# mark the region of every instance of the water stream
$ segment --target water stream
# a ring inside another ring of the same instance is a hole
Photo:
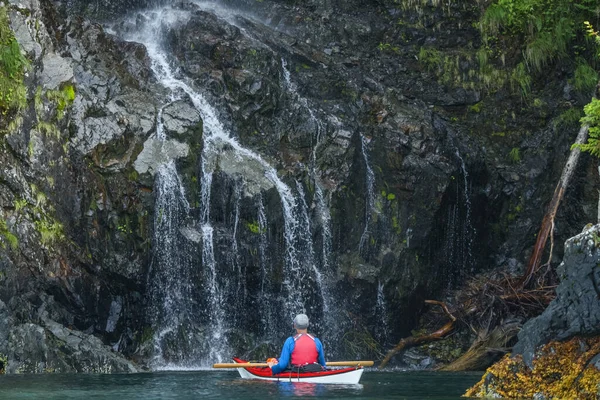
[[[370,236],[370,226],[373,212],[375,212],[374,204],[375,200],[374,193],[375,176],[370,163],[368,153],[368,140],[364,135],[360,135],[361,141],[361,149],[366,171],[365,186],[366,184],[365,203],[365,226],[359,242],[359,253],[364,257],[366,257],[365,246],[368,245],[368,241]]]
[[[215,255],[214,245],[216,232],[211,221],[211,190],[219,155],[225,151],[234,152],[236,158],[250,161],[262,168],[264,175],[273,184],[280,196],[284,217],[285,263],[283,284],[285,291],[283,315],[290,320],[296,313],[310,309],[315,316],[323,313],[319,310],[326,302],[323,294],[321,274],[315,262],[308,212],[301,184],[297,186],[298,198],[278,176],[276,171],[258,154],[240,144],[229,132],[219,118],[219,114],[202,92],[191,85],[179,72],[161,45],[165,31],[190,18],[187,12],[166,7],[159,10],[148,11],[140,14],[145,22],[142,28],[127,38],[145,45],[152,63],[152,70],[161,84],[170,90],[172,97],[188,98],[201,115],[204,127],[203,146],[201,157],[200,199],[198,227],[202,235],[201,245],[202,263],[206,287],[192,290],[206,290],[211,341],[212,345],[205,362],[221,361],[231,356],[226,332],[236,323],[226,313],[225,301],[227,286],[220,274]],[[173,267],[173,263],[160,260],[155,264],[156,273],[171,277],[173,281],[187,282],[185,270],[181,272]],[[239,217],[239,198],[243,193],[239,189],[232,236],[234,255],[238,252],[236,240]],[[173,211],[171,203],[159,204],[157,199],[157,209],[161,210],[161,218],[169,219]],[[165,295],[164,301],[170,304],[183,303],[183,299],[172,299],[166,293],[171,289],[164,287],[157,291]],[[307,300],[307,294],[314,292],[315,287],[320,297],[316,303]],[[167,320],[163,323],[165,331],[173,328],[175,321]],[[266,226],[266,215],[259,210],[259,222]],[[164,252],[178,250],[173,246],[162,246]],[[172,194],[181,190],[170,187],[164,190]],[[162,313],[173,314],[173,308],[163,308]],[[176,235],[157,231],[157,235],[172,237]],[[238,269],[236,278],[242,281],[243,277]],[[156,181],[168,181],[159,174]],[[177,226],[177,219],[167,223]],[[177,177],[173,164],[170,170]],[[162,317],[156,315],[157,322]],[[242,283],[235,288],[240,290]]]

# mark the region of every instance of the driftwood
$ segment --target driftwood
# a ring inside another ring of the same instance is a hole
[[[497,326],[490,332],[485,331],[480,333],[467,352],[447,366],[440,368],[441,371],[478,371],[485,370],[501,356],[510,350],[509,344],[515,337],[520,330],[521,324],[517,322],[511,322]]]
[[[438,305],[441,306],[444,311],[451,320],[439,329],[429,334],[408,337],[401,339],[395,347],[388,352],[378,367],[380,369],[384,368],[389,362],[394,355],[408,348],[423,344],[429,342],[442,339],[453,330],[456,319],[449,310],[445,303],[432,300],[425,300],[425,303]]]
[[[520,287],[525,288],[529,286],[533,277],[540,267],[542,257],[548,237],[553,229],[556,214],[561,201],[573,175],[577,165],[581,151],[579,146],[585,143],[587,139],[589,128],[587,124],[581,127],[576,139],[575,144],[572,148],[558,183],[555,189],[554,194],[542,222],[533,251],[528,263],[528,266],[520,282]]]

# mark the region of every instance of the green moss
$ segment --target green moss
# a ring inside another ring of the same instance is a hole
[[[475,112],[476,113],[481,113],[482,103],[480,102],[468,107],[469,111]]]
[[[396,46],[394,46],[389,43],[379,43],[378,47],[377,47],[380,51],[385,52],[392,52],[396,54],[399,54],[399,48]]]
[[[7,7],[0,5],[0,113],[3,117],[4,121],[9,121],[21,110],[25,109],[27,102],[27,90],[23,83],[24,74],[29,67],[29,62],[22,54],[19,46],[10,27],[8,16]],[[7,127],[0,123],[0,130]]]
[[[15,210],[18,213],[26,207],[28,203],[27,200],[23,199],[15,199],[13,203]]]
[[[258,221],[252,221],[250,222],[246,222],[246,224],[245,225],[248,230],[254,234],[258,234],[261,233],[260,225],[259,225]]]
[[[509,163],[510,162],[514,164],[518,164],[521,160],[520,149],[518,148],[512,148],[508,156]]]
[[[8,364],[8,358],[6,355],[2,354],[0,354],[0,374],[5,374],[6,368],[6,367]]]
[[[591,92],[596,87],[599,78],[598,74],[593,67],[588,64],[586,60],[580,58],[578,61],[578,64],[574,74],[574,85],[577,90],[581,92]]]
[[[512,72],[510,77],[511,83],[513,90],[520,90],[523,97],[527,97],[531,90],[532,79],[530,75],[524,62],[520,62]]]
[[[151,327],[147,326],[146,326],[141,333],[140,338],[140,343],[145,343],[153,339],[154,335],[154,331]]]
[[[64,238],[63,227],[59,222],[51,218],[46,215],[42,215],[41,219],[34,222],[36,229],[41,237],[41,242],[46,245],[49,245],[55,242]]]
[[[139,173],[134,169],[130,171],[128,175],[128,179],[131,181],[137,181],[139,177]],[[196,183],[195,178],[195,176],[192,177],[192,182]]]
[[[61,136],[61,132],[55,124],[39,120],[36,129],[47,136],[54,137],[58,140]]]
[[[568,126],[578,124],[580,120],[583,116],[583,110],[577,107],[573,107],[568,109],[561,113],[558,117],[553,120],[553,125],[555,129],[564,126]]]
[[[0,220],[0,237],[4,238],[5,241],[8,242],[9,246],[15,251],[18,247],[18,239],[14,234],[9,231],[5,220],[1,219]],[[1,247],[5,247],[5,246],[1,241],[0,244]]]
[[[545,101],[539,98],[535,98],[533,101],[533,107],[537,108],[541,108],[546,106],[547,104]]]
[[[64,117],[66,109],[72,104],[74,100],[76,95],[74,86],[70,83],[66,83],[62,85],[61,90],[49,90],[45,92],[45,97],[50,101],[54,103],[56,108],[56,117],[59,122]],[[37,115],[40,115],[39,111]]]

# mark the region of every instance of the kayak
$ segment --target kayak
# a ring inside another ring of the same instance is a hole
[[[252,379],[283,382],[305,382],[314,383],[337,384],[358,384],[364,371],[362,366],[338,369],[327,369],[323,371],[315,372],[307,372],[285,371],[276,375],[272,375],[270,367],[258,367],[236,368],[243,379]],[[235,363],[247,363],[247,361],[237,358],[233,358]]]

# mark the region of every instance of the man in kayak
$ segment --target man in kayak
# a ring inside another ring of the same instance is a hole
[[[302,368],[307,372],[312,372],[324,369],[326,364],[323,348],[321,341],[307,332],[309,320],[306,314],[299,314],[294,319],[293,324],[296,334],[288,338],[284,344],[281,354],[278,360],[267,362],[272,371],[273,376],[289,368]]]

